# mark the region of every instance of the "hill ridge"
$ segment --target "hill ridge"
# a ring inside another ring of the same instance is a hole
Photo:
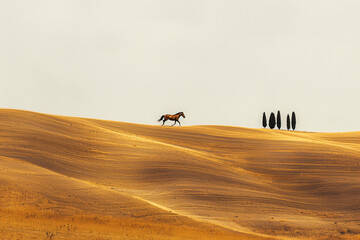
[[[124,217],[119,212],[135,213],[152,212],[145,219],[158,214],[166,216],[144,203],[172,210],[172,214],[181,213],[191,218],[235,230],[236,225],[238,230],[246,233],[246,240],[266,237],[281,238],[327,239],[333,237],[339,239],[353,239],[359,235],[360,191],[359,173],[360,169],[360,132],[340,133],[313,133],[219,126],[166,127],[73,117],[65,117],[24,111],[0,109],[0,169],[4,174],[0,178],[0,184],[11,189],[12,194],[21,195],[25,192],[38,192],[39,196],[57,204],[68,211],[77,211],[101,216]],[[108,201],[101,197],[101,191],[89,188],[89,193],[72,187],[82,183],[66,180],[66,185],[55,181],[56,175],[42,175],[42,170],[36,170],[34,174],[27,175],[27,169],[32,169],[31,165],[59,174],[66,179],[72,179],[107,189]],[[144,202],[140,204],[124,198],[124,205],[110,192],[118,190]],[[33,184],[21,186],[15,178],[24,179],[28,178]],[[47,192],[48,187],[42,183],[40,179],[59,189],[52,193]],[[91,206],[97,205],[105,211],[100,212]],[[73,199],[73,206],[63,205]],[[199,225],[199,229],[209,229],[209,226]],[[67,189],[73,193],[65,199]],[[16,162],[19,166],[12,165],[12,159]],[[185,220],[178,216],[184,223],[191,220]],[[172,220],[178,218],[171,215]],[[346,234],[341,233],[346,228]]]

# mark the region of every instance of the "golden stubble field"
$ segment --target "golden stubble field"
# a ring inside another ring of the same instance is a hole
[[[0,109],[0,239],[321,239],[360,239],[360,132],[342,133],[315,133],[219,126],[164,127],[70,117],[56,116],[16,110]]]

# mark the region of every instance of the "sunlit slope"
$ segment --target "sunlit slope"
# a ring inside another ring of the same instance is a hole
[[[168,213],[175,216],[182,216],[241,232],[265,236],[323,239],[359,239],[360,226],[360,132],[348,133],[311,133],[215,126],[165,127],[56,116],[13,110],[0,110],[0,147],[2,172],[0,178],[4,186],[25,181],[27,173],[34,191],[44,194],[51,191],[51,183],[56,187],[58,194],[53,194],[57,204],[85,214],[127,215],[156,216]],[[84,193],[66,196],[66,192],[81,188],[82,183],[86,185]],[[42,173],[32,174],[25,168],[35,168]],[[101,207],[87,207],[100,199]],[[17,170],[13,167],[20,165],[25,169]],[[5,174],[7,168],[12,170],[12,174]],[[80,200],[76,200],[76,195],[81,195]],[[198,229],[207,229],[204,224]],[[108,202],[105,208],[102,201]],[[115,208],[122,208],[125,213]],[[58,199],[63,192],[63,198]]]

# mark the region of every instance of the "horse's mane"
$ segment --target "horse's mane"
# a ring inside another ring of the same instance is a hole
[[[174,115],[182,114],[184,112],[179,112]]]

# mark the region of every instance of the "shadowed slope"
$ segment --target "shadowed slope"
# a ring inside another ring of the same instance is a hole
[[[126,215],[155,216],[171,211],[179,216],[185,216],[250,234],[323,239],[349,238],[354,239],[359,236],[360,206],[360,133],[310,133],[215,126],[198,126],[175,128],[56,116],[13,110],[0,110],[1,140],[0,152],[2,157],[1,165],[4,169],[20,162],[47,172],[41,179],[54,179],[49,181],[59,188],[59,193],[68,191],[68,187],[86,184],[86,191],[75,191],[83,200],[77,201],[70,196],[55,200],[57,204],[63,202],[63,206],[70,206],[84,214],[99,214],[119,216],[120,208],[126,211]],[[103,213],[99,209],[83,206],[101,200],[110,199]],[[12,169],[13,173],[1,178],[5,185],[16,182],[13,177],[17,171]],[[35,191],[46,193],[39,180],[34,177],[32,186],[37,186]],[[65,184],[59,186],[57,178],[63,178]],[[28,170],[20,170],[23,178]],[[204,224],[197,229],[209,229]],[[118,201],[125,204],[113,204]]]

